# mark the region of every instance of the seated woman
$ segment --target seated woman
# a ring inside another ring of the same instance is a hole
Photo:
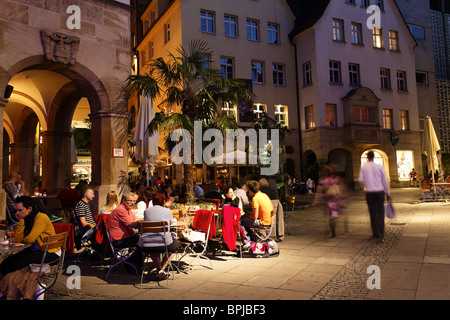
[[[180,246],[178,240],[174,238],[171,232],[165,234],[165,240],[169,254],[169,256],[164,256],[162,263],[160,259],[160,254],[164,254],[166,251],[163,238],[165,233],[148,234],[143,234],[139,241],[139,246],[143,248],[143,252],[149,253],[158,271],[158,276],[161,278],[166,278],[170,275],[165,269]],[[164,206],[166,201],[166,197],[164,191],[156,191],[152,197],[153,206],[144,211],[144,221],[168,221],[169,228],[173,217],[171,210]]]
[[[112,191],[108,193],[106,199],[106,203],[101,209],[100,214],[109,214],[116,208],[119,203],[118,199],[118,195],[113,191]]]
[[[150,188],[145,189],[142,197],[140,195],[136,201],[135,207],[133,211],[138,219],[143,219],[144,217],[144,211],[148,208],[153,206],[152,200],[152,196],[156,189],[152,187],[148,187]]]
[[[224,188],[224,192],[222,196],[222,199],[220,207],[222,208],[225,206],[231,206],[242,209],[240,198],[235,195],[234,194],[233,188],[230,186],[231,187],[226,187]]]
[[[16,227],[14,238],[16,242],[22,242],[32,246],[5,259],[0,266],[0,271],[3,276],[7,274],[21,269],[31,264],[40,264],[44,253],[42,249],[45,245],[45,237],[55,234],[55,230],[49,218],[46,214],[39,212],[33,199],[27,196],[17,197],[15,206],[16,212],[16,217],[19,221]],[[48,249],[45,261],[47,263],[56,260],[60,257],[61,248]]]

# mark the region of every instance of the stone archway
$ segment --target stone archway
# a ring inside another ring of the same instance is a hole
[[[26,188],[31,192],[30,188],[34,186],[35,167],[34,169],[35,160],[36,136],[36,131],[39,120],[34,111],[30,107],[25,107],[21,112],[17,122],[14,127],[14,142],[11,146],[12,155],[10,167],[12,171],[21,171]]]
[[[338,148],[330,151],[328,155],[328,162],[333,165],[336,171],[335,173],[347,180],[351,180],[353,177],[352,154],[347,150],[342,148]]]
[[[366,160],[366,156],[369,151],[373,151],[375,153],[375,157],[374,162],[379,164],[383,166],[385,170],[386,176],[388,182],[389,184],[391,179],[390,172],[390,164],[388,155],[383,151],[379,149],[375,149],[371,148],[371,149],[366,150],[362,153],[361,158],[361,166]]]
[[[70,140],[72,136],[71,123],[74,111],[80,99],[84,97],[88,100],[91,112],[89,116],[92,124],[92,177],[91,184],[97,190],[96,199],[92,205],[93,212],[98,212],[98,199],[104,199],[109,191],[117,189],[117,184],[123,172],[127,173],[127,158],[113,158],[113,148],[122,148],[126,150],[126,141],[119,141],[115,135],[117,128],[127,128],[127,116],[116,112],[128,104],[125,97],[113,95],[122,92],[117,88],[108,90],[99,78],[90,70],[79,63],[72,65],[46,61],[43,56],[32,56],[16,63],[8,72],[11,76],[31,70],[45,71],[66,77],[69,81],[59,89],[46,107],[47,115],[47,126],[46,131],[42,132],[43,178],[42,185],[50,195],[56,193],[58,189],[67,187],[67,179],[71,177],[72,165],[70,161]],[[110,96],[114,96],[114,105],[113,107]]]

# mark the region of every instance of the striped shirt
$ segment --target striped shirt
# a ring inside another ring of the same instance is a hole
[[[80,223],[80,218],[85,218],[86,222],[93,225],[96,225],[91,212],[89,204],[85,202],[81,199],[76,205],[74,211],[75,216],[79,225],[80,230],[82,234],[88,230],[90,228],[83,228],[81,222]]]

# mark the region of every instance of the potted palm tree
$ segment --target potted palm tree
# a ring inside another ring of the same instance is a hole
[[[249,101],[254,99],[254,94],[246,88],[244,82],[236,79],[222,78],[220,70],[211,68],[210,61],[204,57],[212,57],[212,52],[205,41],[199,40],[191,40],[186,47],[180,46],[177,50],[177,56],[169,52],[167,60],[161,57],[147,61],[148,72],[142,75],[132,75],[128,78],[126,87],[129,91],[161,101],[158,105],[160,112],[155,112],[155,118],[148,126],[149,132],[160,132],[163,136],[166,151],[171,152],[175,144],[170,138],[171,133],[179,129],[186,129],[191,134],[192,151],[190,163],[184,163],[184,181],[186,185],[187,204],[194,200],[193,194],[194,146],[194,121],[201,121],[204,129],[216,128],[224,132],[228,129],[235,129],[239,127],[235,118],[220,114],[223,104],[238,105],[242,100]]]

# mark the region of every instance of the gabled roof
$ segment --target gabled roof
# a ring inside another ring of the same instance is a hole
[[[315,25],[317,21],[321,18],[331,1],[332,0],[286,0],[286,1],[296,18],[294,30],[289,34],[289,38],[291,39],[296,35]],[[406,26],[407,23],[399,7],[395,0],[393,2]],[[409,34],[417,47],[417,42],[410,32],[408,27]]]
[[[322,16],[329,4],[331,0],[315,0],[311,1],[301,0],[286,0],[287,3],[292,11],[296,17],[295,25],[294,30],[290,33],[289,37],[291,38],[309,28],[313,26]]]

